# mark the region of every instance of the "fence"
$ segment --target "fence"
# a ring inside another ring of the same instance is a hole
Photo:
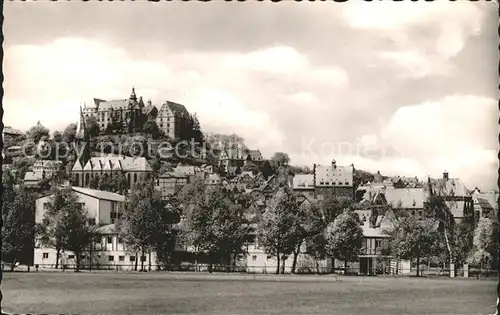
[[[92,270],[97,271],[132,272],[136,271],[149,272],[159,272],[163,271],[176,272],[195,272],[205,273],[209,272],[210,266],[207,264],[194,264],[190,263],[173,265],[163,265],[144,263],[143,267],[139,262],[137,266],[134,264],[99,264],[91,267],[87,266],[81,266],[79,270],[84,271]],[[336,268],[318,267],[314,268],[300,266],[295,269],[294,274],[313,275],[319,275],[334,274],[350,276],[417,276],[417,267],[407,268],[400,268],[396,269],[389,266],[385,268],[374,268],[361,272],[359,268],[354,267],[342,268]],[[212,272],[223,273],[269,274],[276,274],[277,266],[256,266],[212,265]],[[490,269],[470,268],[466,269],[462,268],[455,268],[454,276],[458,278],[496,278],[499,271]],[[419,269],[419,276],[430,277],[438,277],[449,278],[451,273],[449,268],[423,267]],[[36,271],[50,270],[71,271],[76,269],[76,264],[60,264],[56,270],[55,264],[39,264],[30,269]],[[279,274],[292,274],[291,266],[285,266],[284,270],[280,267]],[[2,270],[7,272],[11,269],[6,266],[2,266]]]

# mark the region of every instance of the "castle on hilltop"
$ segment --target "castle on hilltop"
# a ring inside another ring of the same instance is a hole
[[[130,132],[140,131],[144,125],[148,120],[155,121],[159,129],[166,135],[173,139],[181,137],[183,132],[192,128],[193,122],[191,115],[183,105],[168,101],[162,104],[159,109],[153,105],[151,99],[145,105],[142,96],[138,98],[135,92],[135,88],[132,88],[132,92],[128,98],[115,100],[106,100],[95,98],[93,99],[94,103],[88,107],[85,103],[81,113],[81,121],[83,122],[92,116],[96,121],[101,133],[113,133],[113,130],[126,130]]]

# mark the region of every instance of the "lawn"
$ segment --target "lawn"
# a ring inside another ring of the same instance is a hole
[[[493,313],[496,300],[496,284],[495,280],[368,277],[349,277],[317,276],[231,275],[147,273],[66,273],[33,272],[29,273],[5,273],[2,284],[3,300],[3,310],[11,313],[80,314],[251,314],[331,314],[335,315],[360,314],[485,314]]]

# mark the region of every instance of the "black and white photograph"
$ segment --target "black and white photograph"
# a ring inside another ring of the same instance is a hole
[[[1,314],[55,314],[346,315],[350,314],[425,315],[498,315],[500,311],[499,118],[499,6],[497,1],[193,1],[7,1],[3,3],[2,189]]]

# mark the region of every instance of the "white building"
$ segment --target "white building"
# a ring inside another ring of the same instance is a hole
[[[76,194],[79,203],[87,210],[90,217],[94,218],[95,224],[102,227],[115,223],[120,216],[123,210],[125,200],[124,196],[114,193],[78,187],[72,187],[72,191]],[[34,264],[41,267],[54,268],[56,260],[56,250],[53,248],[46,248],[37,240],[35,245]],[[104,235],[102,240],[94,245],[94,250],[100,251],[99,255],[106,256],[116,255],[119,251],[123,257],[125,254],[122,247],[120,252],[119,242],[116,236],[112,243],[108,242],[108,235]],[[44,215],[51,201],[52,194],[37,199],[36,204],[35,223],[42,223],[44,219]],[[61,254],[61,264],[74,264],[74,257],[73,253],[67,252]],[[84,264],[87,258],[83,257],[82,264]],[[84,254],[89,256],[89,253]]]

